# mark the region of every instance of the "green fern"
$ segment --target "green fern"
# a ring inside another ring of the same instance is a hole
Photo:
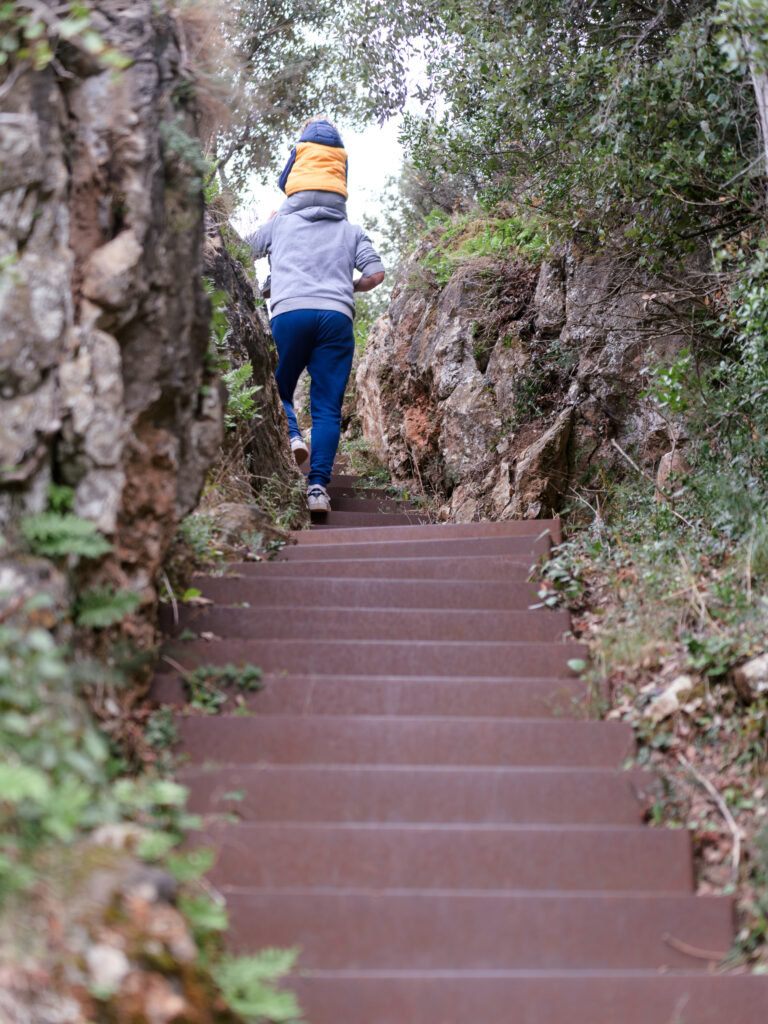
[[[212,969],[214,979],[219,986],[230,1008],[251,1024],[268,1021],[274,1024],[297,1024],[301,1019],[301,1012],[294,993],[275,988],[273,983],[289,974],[295,963],[298,954],[297,950],[266,949],[255,955],[238,957],[225,955]]]
[[[76,622],[79,626],[96,629],[105,628],[121,621],[139,607],[141,600],[137,594],[126,590],[115,590],[110,587],[95,587],[89,590],[78,599],[76,607]]]
[[[31,551],[36,554],[52,557],[62,557],[71,554],[86,558],[96,558],[112,550],[112,546],[98,530],[94,522],[71,513],[47,512],[25,517],[20,524],[20,529]]]
[[[225,423],[228,428],[233,428],[238,422],[250,420],[256,415],[256,405],[253,396],[262,389],[261,385],[248,384],[252,377],[252,365],[250,360],[222,375],[222,379],[227,387],[228,395],[227,408],[225,416]]]

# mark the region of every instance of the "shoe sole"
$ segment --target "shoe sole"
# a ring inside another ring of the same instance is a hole
[[[309,456],[308,448],[304,447],[302,448],[293,448],[292,450],[295,461],[300,466],[304,464]]]

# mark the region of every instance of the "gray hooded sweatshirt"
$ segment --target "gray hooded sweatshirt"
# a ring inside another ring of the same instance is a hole
[[[247,241],[255,258],[271,256],[271,316],[298,309],[333,310],[354,318],[353,269],[357,269],[366,277],[385,270],[370,240],[361,227],[349,224],[346,214],[346,202],[341,195],[326,191],[301,191],[287,198],[274,218],[262,225]]]

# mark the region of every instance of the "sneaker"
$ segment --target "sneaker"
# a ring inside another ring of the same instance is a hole
[[[318,484],[311,484],[308,488],[307,495],[308,505],[310,512],[328,512],[331,508],[330,498],[325,487]]]
[[[291,449],[297,464],[302,465],[307,459],[309,455],[309,450],[304,440],[301,436],[291,437]]]

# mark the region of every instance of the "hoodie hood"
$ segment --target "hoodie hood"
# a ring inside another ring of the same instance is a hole
[[[295,192],[285,200],[280,209],[280,215],[297,214],[306,220],[347,220],[346,203],[345,198],[337,193],[321,190]]]

